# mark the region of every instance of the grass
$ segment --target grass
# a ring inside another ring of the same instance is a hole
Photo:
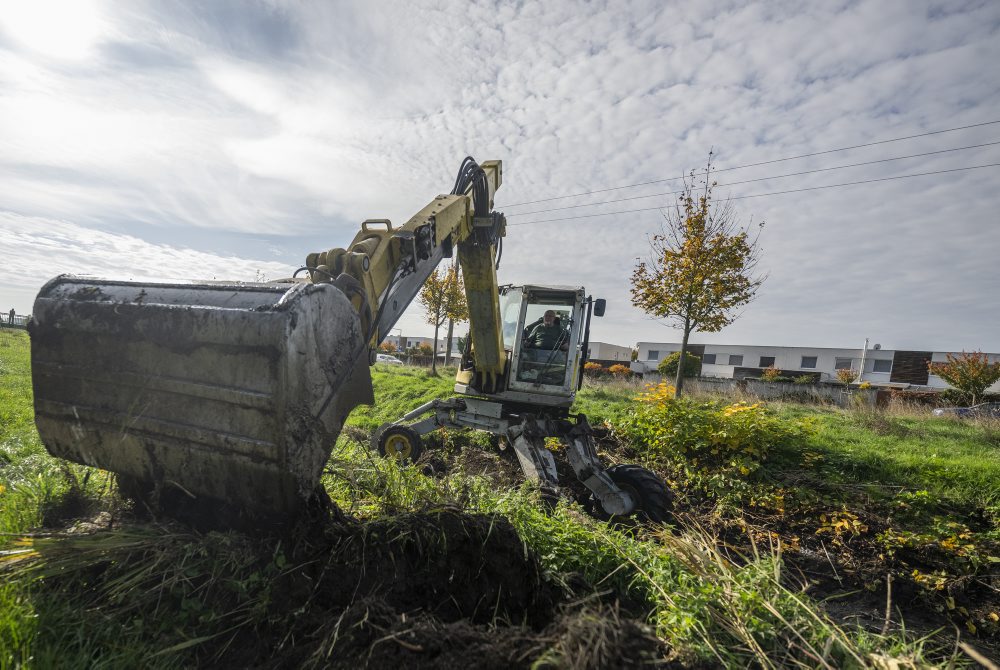
[[[459,632],[491,640],[497,655],[509,644],[521,645],[511,659],[542,659],[573,667],[598,667],[651,640],[659,655],[686,664],[741,667],[917,667],[928,660],[930,645],[893,629],[886,634],[836,622],[790,578],[781,546],[795,533],[853,546],[853,536],[817,536],[803,519],[842,505],[866,515],[909,505],[901,530],[925,532],[942,513],[976,526],[977,538],[996,530],[986,511],[997,505],[1000,468],[995,428],[901,413],[878,416],[786,404],[776,407],[781,418],[812,421],[815,429],[800,443],[778,450],[764,466],[755,492],[801,491],[802,507],[782,515],[765,508],[777,525],[721,545],[709,530],[719,519],[691,507],[674,528],[617,528],[595,521],[571,503],[547,512],[531,489],[498,486],[496,479],[462,470],[462,451],[477,451],[485,442],[457,434],[443,441],[450,469],[442,476],[375,458],[365,443],[368,433],[432,398],[449,397],[453,383],[449,370],[434,378],[421,368],[374,368],[377,404],[354,411],[322,480],[337,506],[352,516],[297,535],[254,538],[231,532],[199,535],[181,528],[137,522],[114,493],[109,476],[47,456],[32,423],[27,336],[0,332],[0,531],[5,538],[0,566],[0,667],[177,667],[254,660],[238,654],[266,647],[273,664],[322,665],[335,657],[355,666],[388,649],[428,648],[445,637],[460,650]],[[457,574],[454,567],[483,559],[459,553],[484,528],[479,551],[486,555],[507,552],[521,582],[535,560],[543,578],[536,591],[564,594],[550,621],[528,624],[509,614],[462,628],[429,610],[385,609],[399,578],[371,585],[372,592],[342,601],[318,590],[326,574],[380,574]],[[627,382],[585,386],[574,408],[596,423],[618,424],[628,415],[640,386]],[[460,509],[460,533],[443,530]],[[400,611],[417,621],[401,628]],[[424,640],[420,621],[435,633]]]

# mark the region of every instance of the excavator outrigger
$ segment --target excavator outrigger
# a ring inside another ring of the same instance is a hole
[[[345,420],[355,405],[374,402],[370,371],[379,345],[442,259],[457,255],[464,276],[471,334],[456,378],[456,397],[424,405],[377,432],[374,443],[386,455],[415,457],[420,448],[420,436],[441,426],[486,429],[513,447],[527,477],[549,488],[559,485],[552,456],[544,440],[553,436],[566,443],[569,462],[605,516],[623,516],[638,512],[655,521],[668,515],[669,495],[659,477],[639,466],[602,467],[586,417],[568,413],[582,380],[591,316],[604,314],[604,301],[590,299],[582,288],[558,286],[498,286],[496,273],[506,228],[504,214],[492,210],[493,197],[502,180],[501,162],[465,159],[450,195],[439,195],[398,229],[385,219],[365,220],[349,247],[309,254],[301,276],[265,284],[232,282],[162,283],[123,282],[64,275],[47,282],[36,299],[30,330],[36,422],[43,442],[52,455],[116,472],[123,490],[138,494],[174,489],[195,500],[217,501],[269,514],[295,514],[312,495]],[[529,349],[530,321],[551,310],[558,316],[563,331],[555,347]]]

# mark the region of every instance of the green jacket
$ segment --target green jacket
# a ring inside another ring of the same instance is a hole
[[[526,343],[529,348],[545,349],[550,350],[554,349],[559,342],[565,331],[562,327],[554,323],[550,326],[546,326],[544,322],[533,327],[529,332]]]

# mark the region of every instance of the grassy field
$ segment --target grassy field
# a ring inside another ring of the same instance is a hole
[[[375,457],[366,444],[373,429],[433,397],[448,397],[453,380],[410,368],[375,368],[376,406],[356,409],[334,451],[322,482],[336,506],[279,533],[196,532],[168,521],[149,519],[118,495],[113,476],[48,457],[33,427],[27,336],[0,330],[0,633],[0,667],[454,667],[631,667],[647,663],[673,663],[677,667],[941,667],[969,662],[960,645],[970,643],[987,657],[997,655],[1000,628],[1000,425],[933,418],[909,408],[843,410],[781,403],[749,410],[729,399],[700,398],[685,408],[684,422],[705,416],[754,418],[749,430],[782,432],[766,450],[751,448],[737,460],[693,464],[692,452],[657,451],[637,437],[640,386],[621,381],[586,386],[576,406],[598,429],[600,454],[609,463],[640,462],[662,474],[678,495],[675,522],[667,526],[610,526],[589,517],[572,497],[549,511],[521,480],[516,461],[480,434],[434,434],[421,461],[405,468]]]

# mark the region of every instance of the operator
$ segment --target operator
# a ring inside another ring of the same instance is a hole
[[[528,348],[552,350],[558,345],[561,350],[566,351],[568,347],[568,339],[565,335],[565,331],[556,321],[556,316],[554,310],[548,310],[544,313],[542,322],[534,326],[529,332],[525,343]]]

